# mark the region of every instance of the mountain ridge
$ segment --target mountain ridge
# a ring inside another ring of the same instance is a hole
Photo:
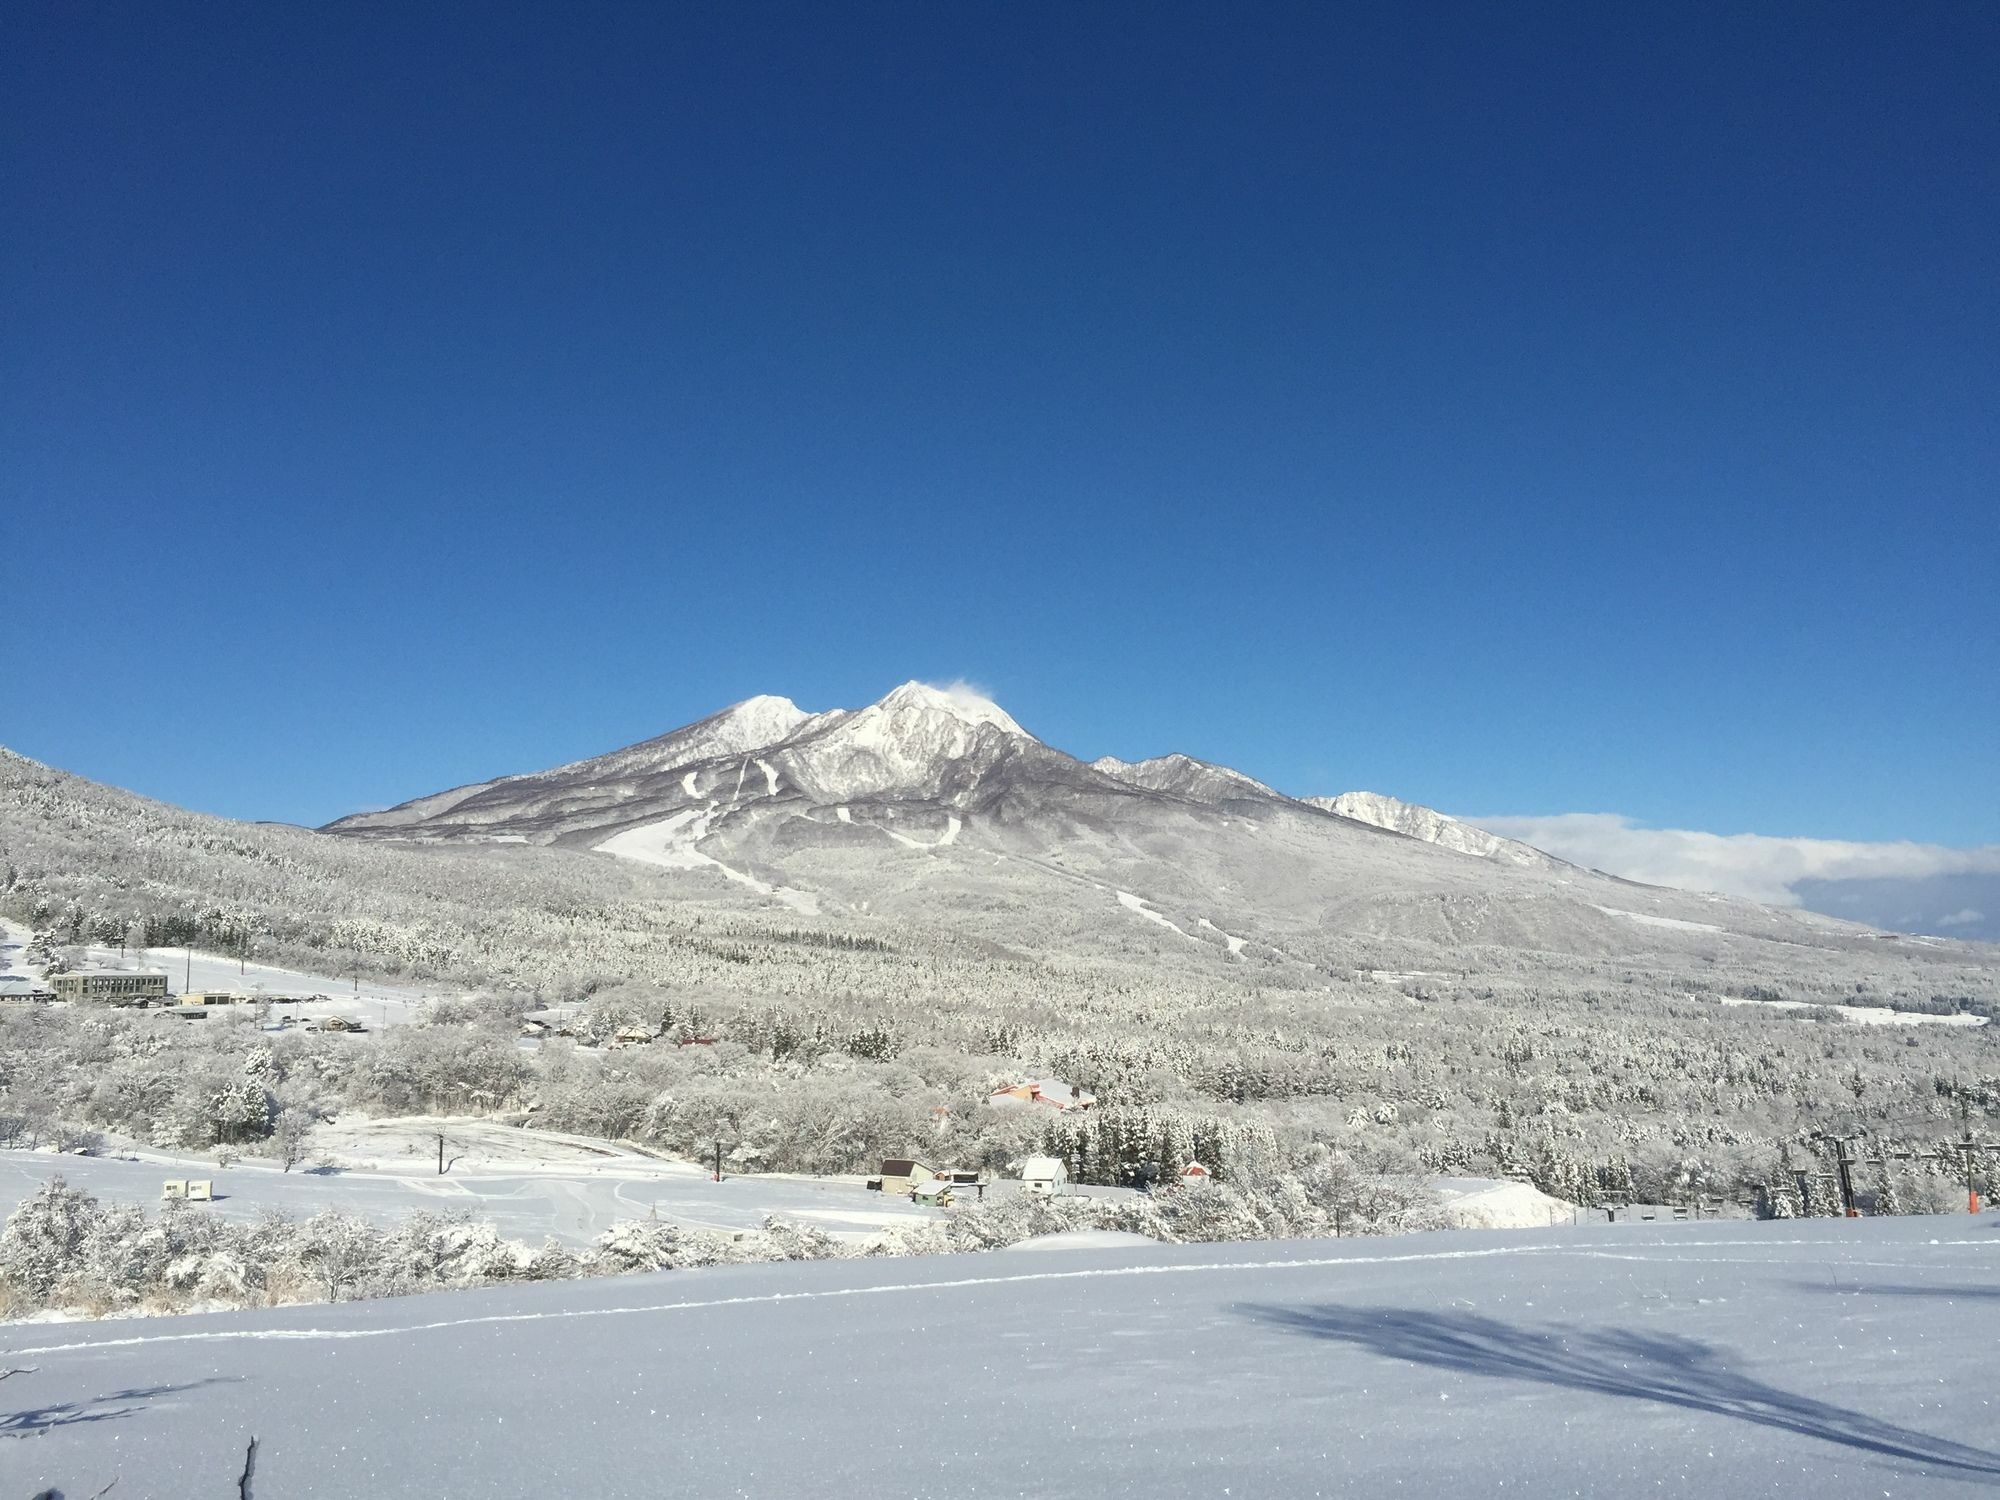
[[[1663,943],[1849,940],[1843,923],[1726,898],[1646,887],[1588,871],[1415,805],[1372,794],[1294,799],[1239,771],[1177,753],[1131,762],[1107,756],[1089,764],[1038,739],[989,699],[968,689],[904,683],[865,707],[809,713],[784,698],[752,698],[692,725],[595,758],[426,797],[326,825],[330,836],[448,844],[550,844],[651,866],[668,879],[725,885],[805,914],[1007,907],[1020,916],[1097,926],[1094,910],[1138,940],[1212,950],[1235,962],[1299,953],[1326,930],[1375,939],[1607,954]]]

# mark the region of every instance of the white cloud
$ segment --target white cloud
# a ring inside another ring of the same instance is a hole
[[[993,706],[992,693],[983,686],[963,678],[957,678],[945,683],[926,684],[951,699],[959,707],[973,712]]]
[[[1966,908],[1953,913],[1937,918],[1935,925],[1945,927],[1975,926],[1985,921],[1985,913],[1974,909]]]
[[[1468,817],[1467,822],[1527,843],[1572,862],[1638,881],[1688,890],[1715,891],[1776,905],[1800,905],[1791,887],[1805,880],[1914,879],[1943,875],[2000,874],[2000,845],[1963,849],[1910,842],[1871,843],[1744,834],[1724,835],[1687,830],[1646,828],[1619,814],[1572,813],[1543,816]],[[1979,911],[1957,912],[1958,925],[1972,925],[1984,919]]]

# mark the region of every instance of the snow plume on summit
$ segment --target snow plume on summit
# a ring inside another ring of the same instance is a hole
[[[971,725],[988,724],[1014,734],[1027,734],[1020,725],[990,698],[983,689],[962,679],[956,679],[941,686],[914,681],[906,682],[884,697],[878,706],[888,709],[917,708],[946,713]]]

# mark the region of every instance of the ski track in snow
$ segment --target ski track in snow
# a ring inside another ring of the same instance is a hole
[[[1666,929],[1710,933],[1718,933],[1724,930],[1717,925],[1640,913],[1622,909],[1598,905],[1594,908],[1605,914],[1624,918],[1643,925]]]
[[[1351,1255],[1272,1260],[1132,1265],[908,1282],[607,1307],[480,1315],[390,1327],[215,1330],[148,1335],[6,1349],[7,1358],[162,1344],[249,1341],[344,1341],[472,1327],[578,1318],[625,1317],[736,1306],[908,1294],[990,1286],[1114,1277],[1163,1276],[1327,1268],[1347,1265],[1362,1270],[1381,1265],[1522,1256],[1576,1256],[1601,1259],[1649,1259],[1629,1252],[1649,1248],[1680,1249],[1767,1248],[1782,1244],[1810,1244],[1805,1240],[1676,1240],[1633,1242],[1625,1252],[1563,1245],[1504,1246],[1390,1255]],[[1987,1245],[1985,1240],[1945,1240],[1941,1245]],[[1866,1262],[1869,1266],[1904,1269],[1902,1262]],[[1673,1259],[1705,1261],[1717,1258],[1678,1256]]]
[[[594,851],[667,868],[687,870],[711,868],[731,880],[807,915],[818,915],[818,899],[809,893],[770,884],[726,864],[693,846],[708,833],[712,810],[686,809],[661,821],[625,831],[592,847]]]
[[[1241,957],[1247,940],[1225,932],[1204,916],[1197,919],[1199,926],[1215,933],[1223,938],[1232,957]]]
[[[1173,932],[1188,942],[1201,946],[1201,941],[1180,928],[1161,913],[1152,909],[1146,900],[1132,893],[1120,890],[1114,893],[1120,904],[1139,915]]]
[[[929,851],[955,844],[962,826],[962,820],[955,814],[948,814],[946,831],[932,841],[921,840],[880,825],[865,825],[875,827],[899,843],[910,848]],[[837,810],[843,821],[849,821],[845,807]]]

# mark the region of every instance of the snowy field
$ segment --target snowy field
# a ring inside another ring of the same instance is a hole
[[[759,1228],[771,1213],[847,1238],[870,1236],[886,1225],[937,1212],[866,1190],[857,1182],[754,1176],[730,1177],[719,1185],[694,1166],[632,1158],[596,1167],[523,1167],[512,1171],[454,1166],[446,1176],[435,1175],[435,1146],[427,1163],[414,1159],[396,1171],[344,1170],[326,1174],[246,1161],[223,1171],[208,1160],[151,1153],[141,1162],[18,1151],[0,1152],[0,1218],[56,1174],[107,1202],[135,1202],[158,1208],[163,1180],[182,1176],[212,1179],[218,1200],[195,1210],[247,1221],[269,1207],[301,1217],[325,1208],[343,1209],[388,1225],[415,1211],[467,1211],[492,1222],[502,1236],[537,1244],[550,1235],[573,1248],[589,1245],[618,1221],[657,1216],[687,1227],[738,1231]]]
[[[253,995],[326,996],[324,1001],[284,1009],[305,1018],[335,1015],[373,1027],[411,1020],[431,998],[459,994],[458,988],[446,986],[431,990],[318,974],[243,961],[234,957],[180,949],[120,950],[93,946],[87,949],[91,967],[164,972],[171,992],[220,991]],[[22,952],[33,933],[18,924],[0,923],[0,984],[40,987],[45,983],[26,964]]]
[[[1819,1005],[1812,1002],[1777,1000],[1755,1000],[1720,995],[1717,1002],[1726,1006],[1759,1006],[1781,1011],[1809,1009],[1824,1009],[1835,1013],[1848,1023],[1866,1025],[1939,1025],[1957,1027],[1975,1027],[1987,1024],[1987,1017],[1966,1013],[1942,1014],[1902,1011],[1886,1007],[1847,1004]]]
[[[1097,1497],[1610,1495],[1884,1497],[1971,1495],[2000,1488],[2000,1223],[1986,1217],[1452,1233],[1379,1241],[1047,1250],[1043,1253],[744,1267],[169,1320],[15,1326],[0,1331],[0,1434],[2,1493],[131,1497],[452,1497],[456,1500],[693,1496]],[[254,1470],[238,1489],[253,1436]]]

